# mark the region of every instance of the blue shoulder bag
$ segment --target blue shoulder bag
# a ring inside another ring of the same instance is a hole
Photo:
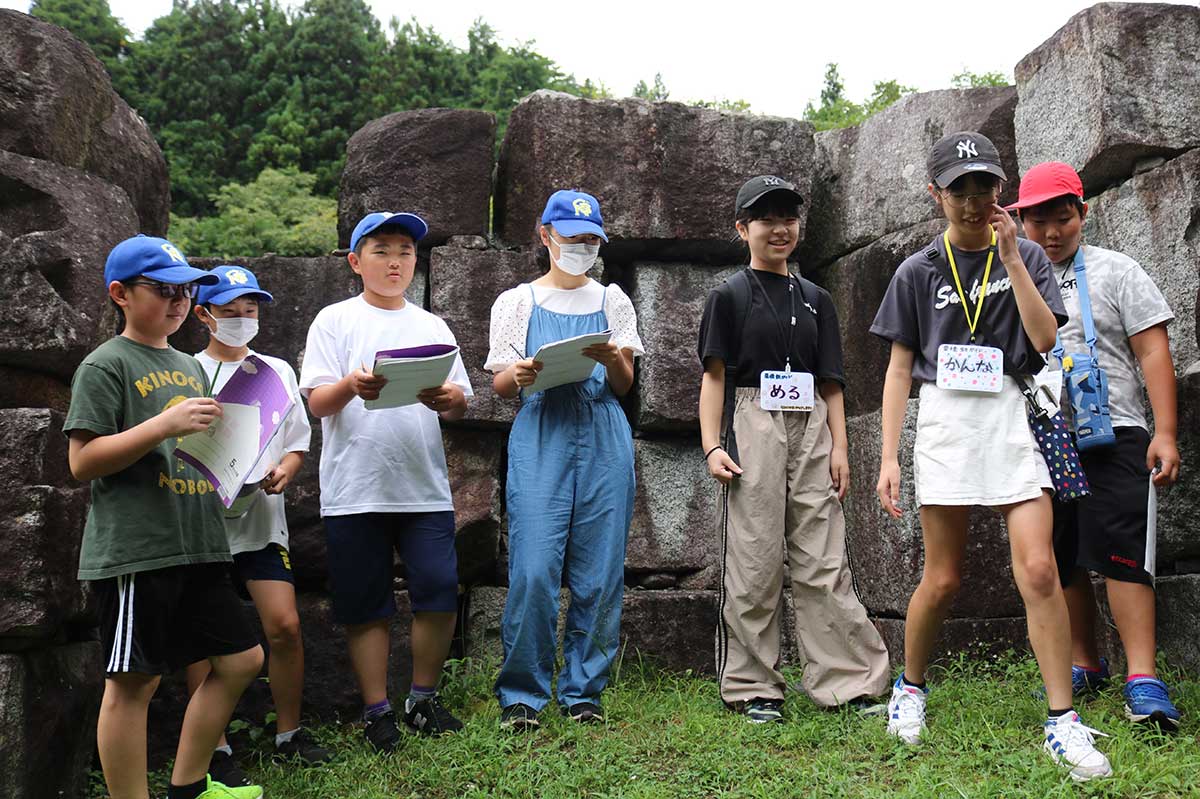
[[[1076,445],[1080,452],[1110,445],[1115,442],[1108,401],[1108,388],[1106,372],[1098,365],[1095,349],[1096,337],[1088,291],[1083,249],[1081,244],[1075,255],[1073,266],[1085,339],[1089,349],[1088,353],[1065,354],[1060,335],[1057,339],[1052,353],[1061,363],[1068,400],[1071,406]]]

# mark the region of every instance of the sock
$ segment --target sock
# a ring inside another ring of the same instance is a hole
[[[299,732],[300,728],[298,727],[292,730],[280,733],[275,736],[275,744],[277,748],[288,742]]]
[[[364,707],[363,717],[364,721],[371,721],[391,711],[391,706],[389,700],[385,699],[377,703],[370,705]]]
[[[1127,676],[1127,683],[1136,679],[1156,679],[1154,675],[1148,674],[1131,674]]]
[[[417,703],[433,698],[436,694],[436,686],[424,686],[414,683],[410,687],[410,691],[406,703],[406,712],[411,710]]]
[[[169,784],[167,795],[168,799],[197,799],[207,788],[207,778],[203,778],[197,782],[186,785],[180,786],[173,784]]]
[[[1073,707],[1069,707],[1063,710],[1053,709],[1049,709],[1048,714],[1049,719],[1055,719],[1062,716],[1073,712]]]
[[[228,756],[232,756],[233,753],[230,744],[225,745],[216,747],[215,752],[221,752]]]
[[[918,688],[925,691],[926,686],[926,682],[924,681],[918,683],[910,680],[907,678],[906,674],[902,674],[902,683],[909,686]]]

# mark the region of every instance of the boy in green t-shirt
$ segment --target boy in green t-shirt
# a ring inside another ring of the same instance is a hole
[[[113,799],[147,799],[146,722],[148,705],[163,674],[201,659],[209,659],[213,671],[187,704],[167,799],[256,799],[263,795],[260,787],[227,788],[206,776],[211,754],[241,694],[260,669],[264,655],[229,579],[226,565],[231,559],[220,509],[207,479],[173,454],[179,437],[206,429],[221,413],[220,405],[208,396],[206,376],[196,360],[171,348],[166,339],[186,319],[197,282],[211,282],[217,278],[190,266],[176,247],[164,239],[140,236],[118,243],[107,259],[104,277],[107,293],[125,316],[124,330],[89,354],[76,371],[64,431],[69,437],[69,465],[76,479],[90,481],[92,499],[81,549],[79,579],[91,581],[99,609],[102,643],[107,660],[105,688],[97,729],[97,744],[108,790]]]

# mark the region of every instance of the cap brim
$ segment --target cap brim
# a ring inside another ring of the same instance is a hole
[[[358,243],[364,238],[374,233],[383,227],[392,226],[400,228],[413,238],[414,242],[420,241],[428,233],[428,227],[425,222],[413,214],[399,213],[385,219],[363,230],[352,242],[351,249],[355,249]]]
[[[566,237],[571,237],[583,234],[593,234],[599,236],[603,241],[608,242],[608,238],[601,226],[589,220],[566,219],[549,222],[559,234]]]
[[[258,299],[267,302],[273,302],[273,296],[269,293],[260,289],[250,288],[235,288],[218,293],[202,300],[203,304],[223,305],[243,296],[253,295]]]
[[[192,283],[197,283],[203,285],[217,285],[220,281],[220,277],[209,272],[188,266],[176,266],[144,272],[137,276],[163,283],[176,285]]]
[[[783,187],[772,187],[746,200],[740,205],[739,210],[743,210],[752,206],[767,195],[776,192],[785,192],[793,196],[798,204],[804,204],[804,198],[799,192],[794,189]]]
[[[1082,197],[1070,191],[1049,191],[1025,198],[1020,198],[1012,204],[1004,208],[1008,211],[1015,211],[1040,205],[1054,199],[1065,196],[1079,198],[1082,202]]]
[[[995,176],[1002,180],[1009,180],[1001,167],[997,165],[983,162],[969,162],[967,163],[958,163],[935,176],[934,183],[941,188],[946,188],[955,180],[967,174],[987,173]]]

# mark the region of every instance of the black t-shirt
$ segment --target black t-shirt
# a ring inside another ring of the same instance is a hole
[[[725,378],[738,387],[760,387],[760,372],[784,370],[786,364],[790,337],[790,363],[793,371],[813,373],[815,381],[830,380],[845,384],[837,315],[830,294],[814,284],[792,277],[755,269],[753,275],[747,275],[750,291],[749,315],[740,307],[732,281],[746,279],[736,275],[724,281],[710,292],[700,325],[698,354],[702,362],[709,358],[719,358],[732,373]],[[794,333],[790,325],[792,303],[789,299],[789,281],[791,285],[796,318]]]
[[[926,254],[927,248],[908,257],[895,272],[869,332],[889,341],[897,341],[914,350],[913,378],[922,381],[936,381],[937,351],[941,344],[970,344],[970,331],[957,290],[953,282]],[[999,347],[1021,374],[1032,374],[1041,370],[1044,360],[1025,334],[1006,270],[997,252],[992,262],[987,295],[976,331],[976,344]],[[1068,319],[1049,259],[1040,245],[1026,239],[1018,239],[1018,247],[1029,274],[1061,327]],[[987,251],[963,251],[953,248],[959,278],[968,297],[968,310],[973,318],[987,260]],[[940,235],[931,243],[948,272],[943,240]]]

